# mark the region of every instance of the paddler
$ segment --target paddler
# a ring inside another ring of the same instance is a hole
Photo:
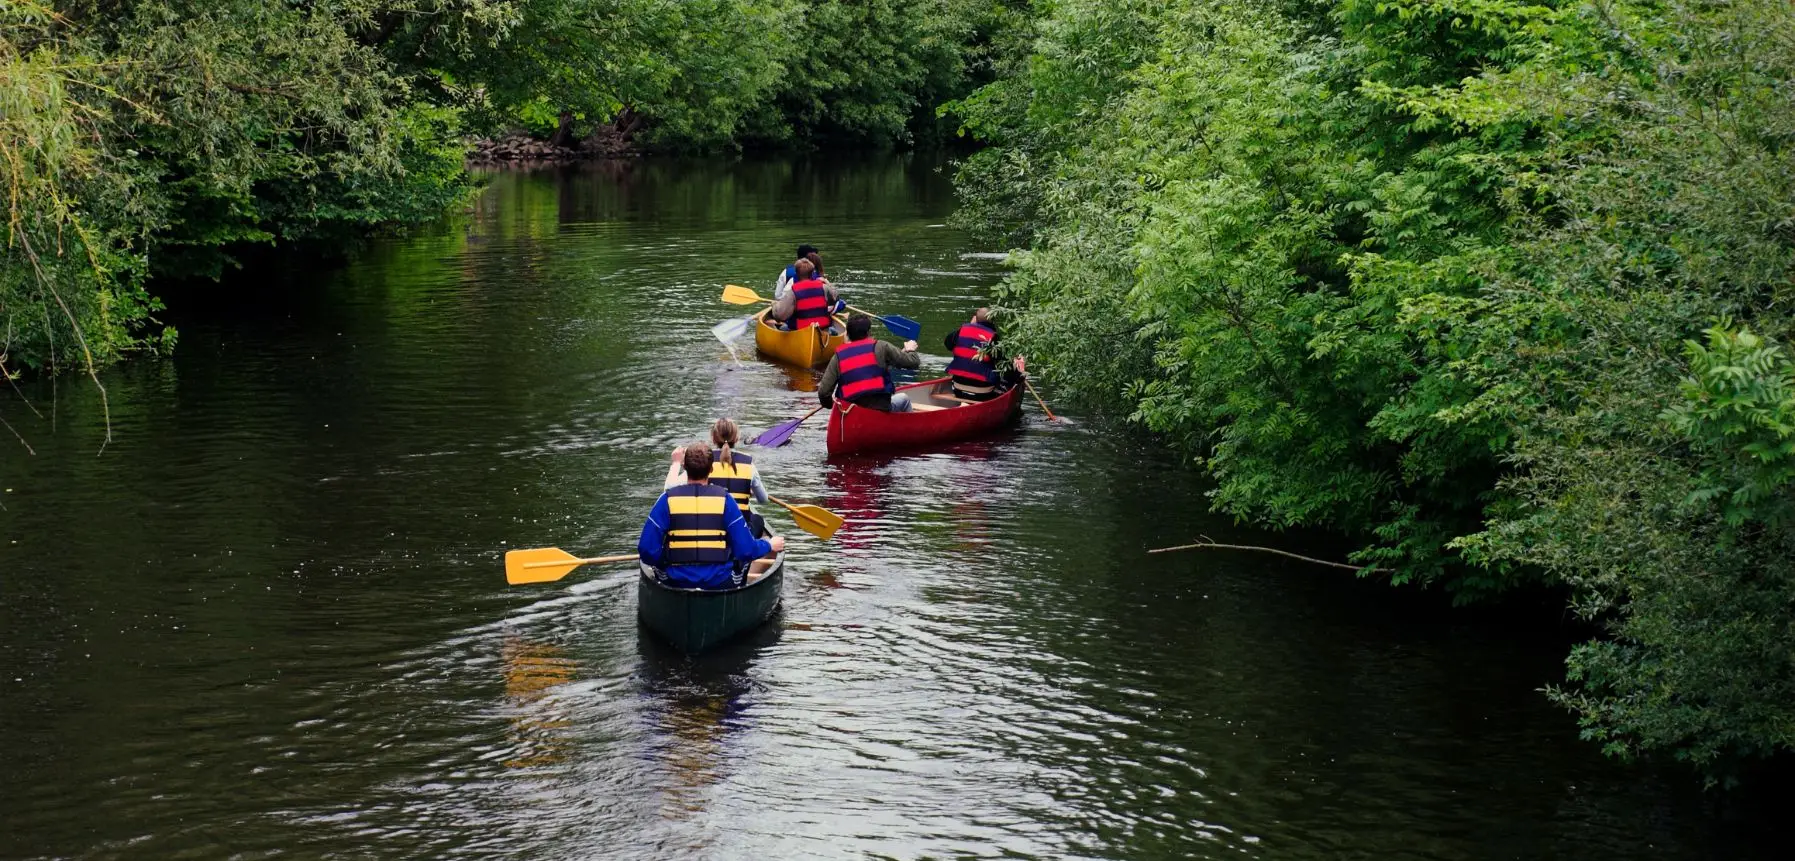
[[[952,357],[946,369],[951,378],[954,397],[968,401],[984,401],[993,399],[1022,381],[1026,375],[1025,357],[1017,356],[1009,363],[1010,367],[1000,376],[997,370],[999,351],[997,344],[997,328],[990,320],[990,308],[977,308],[969,322],[947,333],[943,342]]]
[[[739,426],[731,418],[718,418],[709,431],[712,448],[712,466],[708,481],[729,491],[747,518],[754,535],[758,537],[765,534],[764,517],[753,509],[753,502],[766,502],[768,496],[752,456],[740,453],[735,450],[739,445]],[[683,461],[685,447],[673,449],[671,464],[664,483],[665,489],[672,489],[687,482]]]
[[[796,279],[785,296],[774,301],[768,316],[785,324],[784,328],[796,330],[812,327],[830,328],[834,321],[833,315],[840,301],[836,288],[819,276],[817,263],[808,258],[800,258],[795,265]]]
[[[781,535],[766,539],[755,538],[735,498],[724,487],[709,483],[713,457],[709,445],[699,442],[687,446],[681,456],[687,482],[664,492],[656,502],[645,523],[637,546],[640,559],[660,571],[668,584],[678,588],[728,589],[760,578],[773,562],[763,558],[783,551],[785,543]]]
[[[815,267],[816,277],[827,280],[823,273],[823,268],[820,258],[820,253],[816,247],[808,244],[801,244],[797,246],[794,263],[782,270],[776,280],[774,295],[775,300],[783,298],[789,293],[791,284],[797,280],[796,259],[810,259]]]
[[[818,386],[819,400],[823,407],[830,407],[837,396],[857,406],[891,412],[910,412],[913,406],[905,394],[895,392],[895,385],[889,370],[892,366],[913,370],[920,367],[921,360],[915,340],[906,341],[901,350],[889,343],[871,337],[871,317],[857,312],[848,318],[846,326],[848,341],[836,349]]]

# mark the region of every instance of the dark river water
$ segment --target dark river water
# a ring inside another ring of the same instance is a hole
[[[742,310],[717,301],[727,281],[767,291],[796,242],[814,242],[855,305],[918,318],[939,370],[942,332],[987,298],[1002,263],[944,223],[953,203],[949,181],[933,162],[886,157],[848,164],[657,162],[497,176],[470,211],[420,235],[377,242],[347,265],[298,267],[226,284],[229,310],[182,314],[178,352],[109,370],[110,444],[95,387],[74,377],[23,389],[42,417],[6,391],[0,412],[35,449],[0,441],[0,858],[842,858],[1689,859],[1774,857],[1753,829],[1716,815],[1689,775],[1606,762],[1537,691],[1560,676],[1566,631],[1454,611],[1331,571],[1254,554],[1143,554],[1199,535],[1267,542],[1207,513],[1203,483],[1147,441],[1086,417],[1051,425],[1032,404],[1018,431],[931,454],[826,462],[821,416],[760,461],[774,495],[826,505],[849,519],[832,543],[792,533],[783,615],[757,637],[693,663],[638,633],[631,567],[589,567],[557,584],[507,588],[500,561],[506,548],[554,545],[586,555],[629,553],[673,448],[730,414],[752,433],[813,406],[814,375],[759,362],[749,341],[738,364],[706,330]]]

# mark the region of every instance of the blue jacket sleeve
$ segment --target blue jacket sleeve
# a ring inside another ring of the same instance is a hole
[[[755,538],[740,509],[733,497],[726,497],[725,516],[727,523],[728,538],[732,558],[740,562],[745,562],[770,554],[772,550],[770,542],[766,540]]]
[[[670,515],[665,494],[663,493],[652,508],[642,530],[638,545],[638,555],[641,560],[657,568],[664,567],[664,553],[666,531],[670,523]]]

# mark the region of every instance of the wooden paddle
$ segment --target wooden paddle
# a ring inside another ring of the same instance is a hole
[[[837,514],[817,506],[804,504],[794,505],[769,495],[769,500],[791,511],[798,527],[826,541],[831,539],[835,533],[844,524],[844,519]]]
[[[558,548],[508,550],[505,559],[507,583],[513,585],[558,581],[577,567],[588,564],[611,563],[637,560],[638,556],[634,554],[587,558],[576,557]]]
[[[1058,417],[1054,415],[1036,391],[1026,376],[1023,380],[1029,391],[1035,398],[1048,417],[1052,421],[1059,421]]]
[[[767,447],[776,447],[784,444],[789,441],[797,428],[806,420],[822,410],[820,406],[799,418],[783,422],[765,431],[749,442],[752,444]]]

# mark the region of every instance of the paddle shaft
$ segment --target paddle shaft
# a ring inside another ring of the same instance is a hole
[[[1059,421],[1036,391],[1026,376],[1023,380],[1029,391],[1035,398],[1050,420],[1055,421]]]
[[[639,559],[636,554],[623,555],[566,560],[525,563],[519,567],[529,569],[574,566],[589,564],[613,563],[627,561],[633,561]]]

